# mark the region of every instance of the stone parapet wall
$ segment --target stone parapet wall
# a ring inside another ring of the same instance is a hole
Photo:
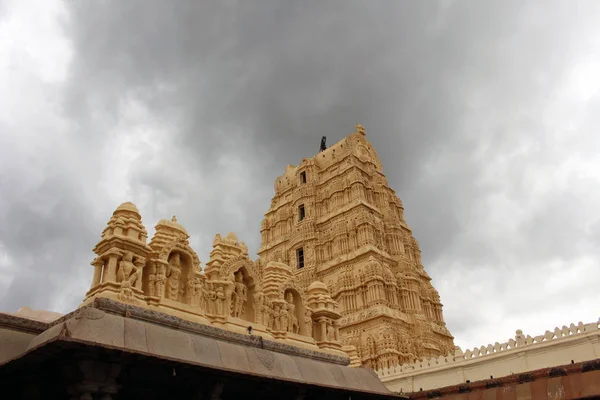
[[[596,399],[600,397],[600,360],[593,360],[580,363],[576,363],[537,370],[522,374],[518,374],[496,379],[490,379],[435,389],[416,392],[407,395],[412,400],[427,400],[432,399],[455,400],[479,399],[490,400],[546,400],[551,399],[555,400],[576,399]]]
[[[519,374],[538,369],[554,367],[558,365],[588,361],[600,357],[600,337],[599,322],[585,324],[581,323],[564,326],[534,337],[524,335],[519,329],[515,337],[504,343],[491,344],[463,352],[458,346],[453,355],[437,357],[389,368],[385,368],[377,371],[378,376],[390,390],[397,392],[416,392],[420,390],[427,390],[481,380]]]

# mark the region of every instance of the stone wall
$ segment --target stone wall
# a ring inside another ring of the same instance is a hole
[[[564,326],[534,337],[524,335],[519,329],[514,338],[502,343],[489,344],[463,352],[458,346],[453,355],[432,358],[391,368],[385,368],[377,371],[378,376],[390,390],[397,392],[416,392],[493,378],[525,373],[537,369],[554,367],[560,365],[592,360],[600,357],[600,337],[599,322],[584,324],[580,322],[576,325]]]
[[[600,398],[600,359],[579,363],[575,363],[532,371],[522,374],[518,374],[496,379],[490,379],[435,389],[416,392],[407,395],[412,400],[428,400],[432,399],[455,400],[473,400],[477,399],[490,400],[537,400],[594,399]]]

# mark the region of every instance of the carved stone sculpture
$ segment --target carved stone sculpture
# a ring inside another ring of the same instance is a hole
[[[244,307],[247,300],[247,288],[243,281],[243,276],[241,272],[237,272],[234,279],[235,283],[234,290],[234,294],[232,304],[232,311],[231,315],[238,318],[245,312]]]
[[[167,270],[168,296],[169,299],[174,300],[178,300],[180,286],[181,267],[182,267],[179,253],[174,253],[171,258]]]

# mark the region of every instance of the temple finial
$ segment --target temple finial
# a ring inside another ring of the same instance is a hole
[[[356,127],[356,133],[359,133],[363,135],[366,135],[366,131],[363,125],[357,124]]]
[[[174,214],[171,221],[173,222],[177,222],[177,218]]]

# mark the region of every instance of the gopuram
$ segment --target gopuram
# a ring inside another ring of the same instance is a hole
[[[298,166],[288,166],[284,174],[276,180],[274,196],[261,226],[262,244],[259,253],[259,265],[267,265],[273,261],[290,266],[301,292],[306,292],[314,281],[324,282],[330,295],[340,306],[341,319],[337,321],[341,343],[356,348],[361,364],[374,369],[388,368],[425,358],[445,355],[454,350],[453,338],[444,322],[440,298],[422,264],[420,247],[405,220],[402,202],[388,184],[378,155],[366,138],[365,128],[357,124],[356,132],[328,148],[323,137],[319,154],[309,159],[304,158]]]

